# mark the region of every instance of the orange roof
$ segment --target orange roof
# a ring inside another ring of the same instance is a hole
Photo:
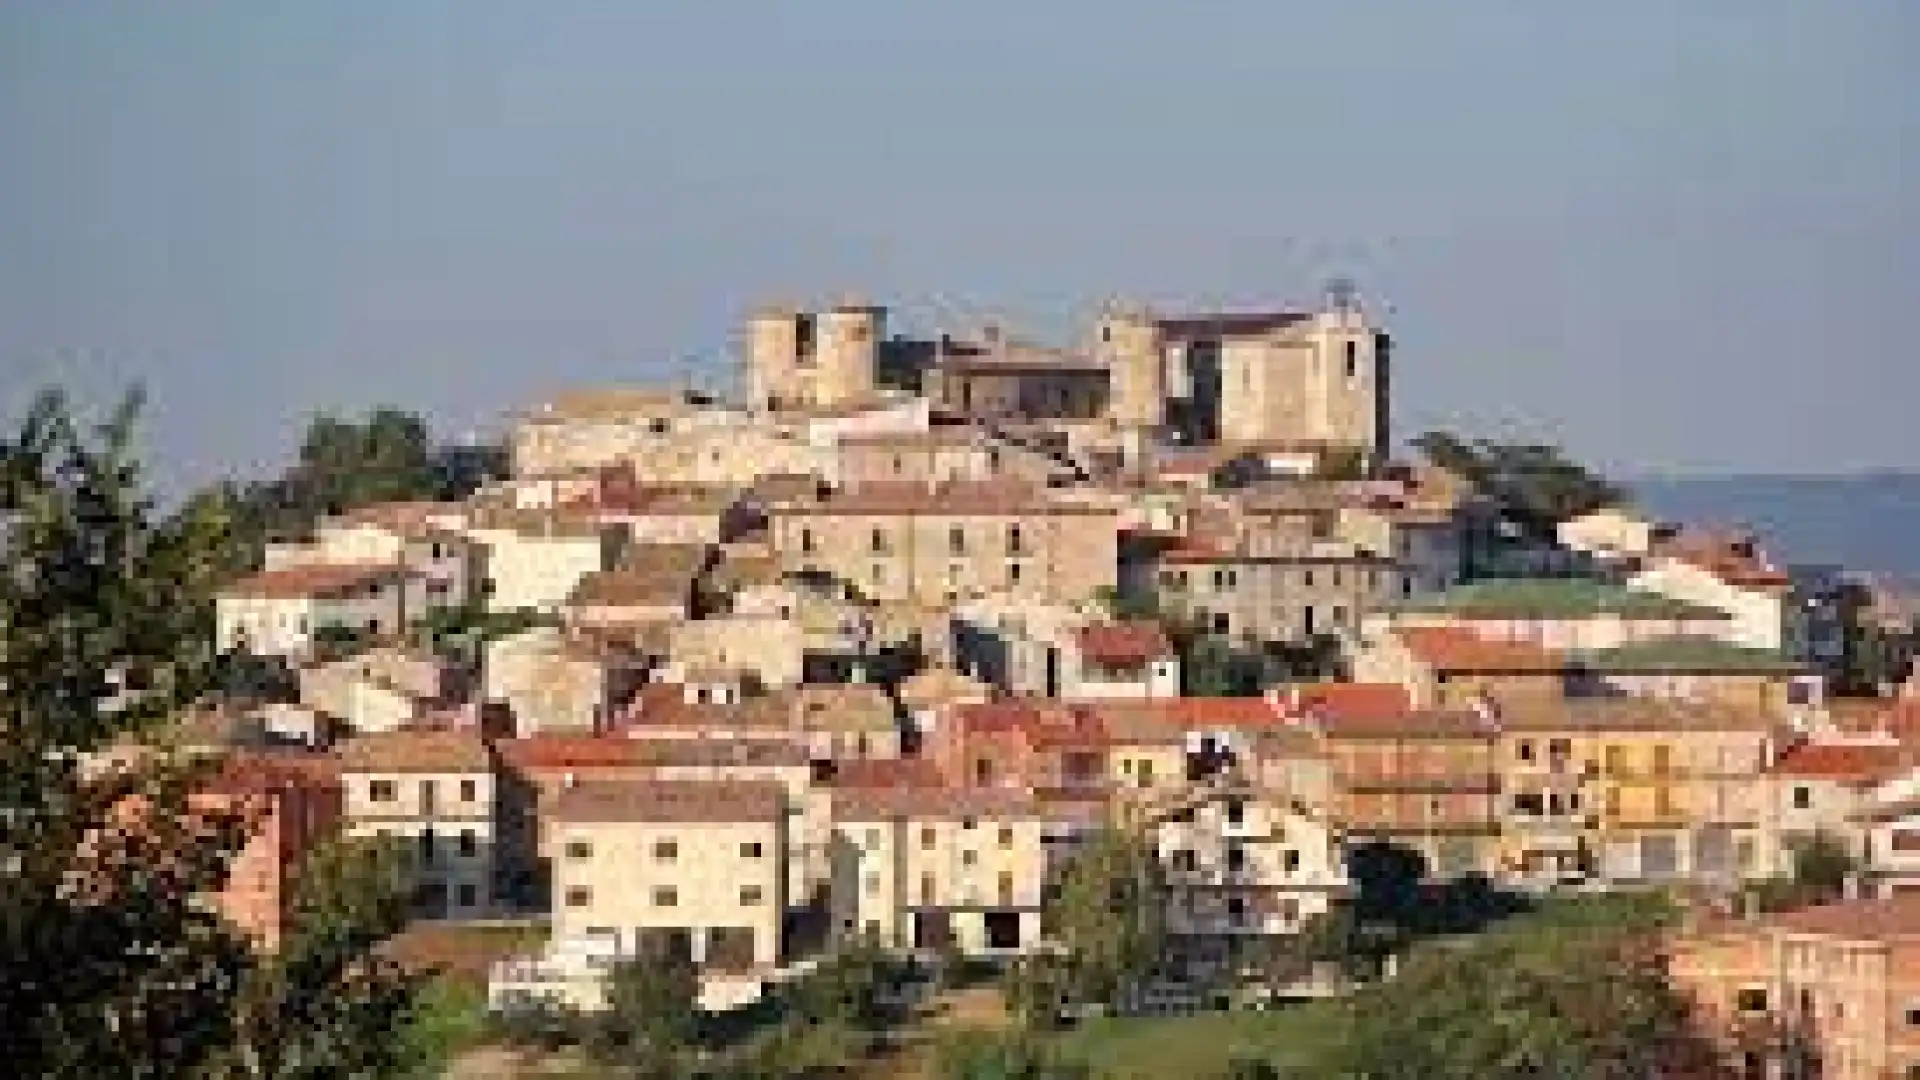
[[[1904,748],[1894,744],[1849,744],[1808,742],[1789,748],[1768,771],[1775,775],[1799,778],[1870,782],[1895,773],[1906,767],[1910,756]]]
[[[1117,667],[1134,667],[1172,654],[1173,648],[1163,631],[1155,622],[1133,621],[1093,624],[1081,627],[1077,633],[1078,644],[1084,658],[1106,665]]]
[[[1920,937],[1920,893],[1905,892],[1883,899],[1854,901],[1822,905],[1770,916],[1770,921],[1786,932],[1836,937],[1857,941]]]
[[[1105,722],[1095,706],[1089,703],[1064,704],[1050,699],[1016,699],[979,703],[964,703],[955,707],[952,721],[970,738],[1013,737],[1035,747],[1100,746],[1108,742]]]
[[[1273,728],[1284,722],[1283,709],[1273,701],[1257,697],[1190,697],[1142,701],[1121,701],[1103,702],[1095,707],[1110,716],[1141,719],[1184,731]]]
[[[529,772],[644,765],[646,759],[646,744],[639,740],[615,736],[575,734],[541,734],[521,738],[500,740],[494,746],[506,767]]]
[[[830,784],[836,788],[901,788],[942,786],[944,780],[932,761],[922,758],[901,758],[897,759],[853,759],[834,763]]]
[[[1298,709],[1345,717],[1402,717],[1413,711],[1411,697],[1405,686],[1389,683],[1323,683],[1299,685],[1283,692],[1283,703]]]
[[[389,564],[315,564],[260,571],[232,583],[224,590],[225,594],[272,599],[294,599],[334,595],[368,584],[380,579],[401,576],[404,572],[402,567]]]
[[[1395,631],[1403,645],[1416,660],[1438,671],[1488,671],[1550,674],[1564,670],[1569,662],[1564,654],[1528,643],[1486,639],[1462,627],[1409,627],[1400,627]]]

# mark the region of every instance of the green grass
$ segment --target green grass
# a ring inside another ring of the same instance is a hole
[[[420,1077],[438,1077],[453,1058],[482,1041],[487,1002],[485,990],[459,980],[439,979],[429,984],[417,1005],[412,1019],[397,1035],[416,1048],[423,1065],[416,1075]]]
[[[1057,1037],[1061,1048],[1072,1057],[1087,1062],[1102,1079],[1182,1077],[1196,1079],[1221,1075],[1237,1057],[1248,1056],[1308,1067],[1340,1036],[1339,1003],[1325,1002],[1290,1006],[1270,1012],[1241,1011],[1200,1013],[1184,1016],[1092,1019]]]

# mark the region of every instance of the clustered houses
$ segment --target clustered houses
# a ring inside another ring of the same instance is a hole
[[[274,806],[231,908],[272,947],[286,873],[325,834],[385,835],[412,855],[421,919],[546,916],[555,930],[550,951],[499,966],[495,1002],[554,994],[591,1006],[610,959],[663,948],[699,965],[715,1007],[739,1000],[833,941],[867,937],[891,948],[1004,957],[1045,946],[1048,883],[1087,831],[1108,825],[1139,833],[1165,864],[1167,923],[1192,970],[1224,973],[1349,898],[1346,853],[1376,843],[1414,851],[1434,879],[1480,874],[1507,888],[1685,885],[1720,890],[1789,868],[1794,845],[1818,832],[1860,857],[1866,893],[1920,889],[1920,732],[1910,700],[1829,700],[1843,590],[1830,579],[1775,567],[1751,539],[1704,538],[1614,508],[1565,524],[1559,545],[1522,554],[1554,576],[1476,577],[1489,503],[1459,477],[1388,461],[1389,341],[1345,296],[1315,312],[1165,315],[1114,308],[1073,348],[1042,347],[995,328],[918,340],[887,332],[884,311],[867,304],[757,312],[747,332],[748,390],[736,402],[643,389],[569,393],[517,419],[513,473],[463,503],[367,507],[318,523],[312,543],[281,547],[219,597],[220,647],[281,666],[289,677],[191,716],[192,741],[272,760],[224,783]],[[1239,697],[1198,696],[1221,649],[1255,672]],[[415,632],[427,617],[481,624],[440,642]],[[1753,979],[1798,986],[1791,952]]]

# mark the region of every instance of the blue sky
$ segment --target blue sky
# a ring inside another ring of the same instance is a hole
[[[1069,335],[1097,300],[1122,295],[1171,306],[1278,306],[1316,296],[1325,277],[1345,272],[1392,313],[1401,426],[1549,438],[1620,471],[1822,471],[1920,464],[1920,365],[1908,361],[1920,291],[1920,7],[1900,0],[1640,0],[1591,5],[1520,0],[895,2],[589,2],[200,0],[189,4],[0,4],[0,406],[53,379],[97,395],[139,378],[153,391],[152,446],[171,482],[262,468],[289,452],[308,412],[391,402],[423,409],[449,432],[483,424],[557,386],[649,379],[673,356],[724,352],[740,310],[762,299],[825,299],[850,291],[896,305],[910,327],[950,310],[996,313],[1032,335]]]

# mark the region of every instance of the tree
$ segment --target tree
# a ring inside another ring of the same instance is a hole
[[[646,955],[616,964],[607,975],[605,1010],[590,1019],[586,1049],[591,1057],[606,1063],[652,1067],[672,1064],[690,1049],[700,1035],[699,976],[690,960],[668,950],[648,950]]]
[[[881,1031],[903,1020],[899,1006],[903,974],[896,963],[875,943],[863,938],[822,959],[816,967],[788,985],[783,996],[790,1018],[811,1025],[832,1024],[863,1031]]]
[[[1143,837],[1109,827],[1090,837],[1069,861],[1054,899],[1042,913],[1063,950],[1070,994],[1079,1001],[1114,1004],[1138,990],[1150,978],[1161,973],[1167,942],[1165,922],[1166,884],[1157,854]]]
[[[81,767],[83,755],[177,713],[208,685],[212,559],[225,524],[197,507],[178,517],[156,521],[141,486],[131,443],[141,398],[131,394],[104,424],[89,430],[75,420],[62,394],[39,396],[17,434],[5,441],[8,466],[0,494],[0,688],[0,911],[0,1015],[6,1018],[8,1067],[18,1075],[165,1077],[190,1075],[229,1037],[226,1002],[237,985],[246,952],[231,932],[194,897],[218,886],[241,837],[238,815],[193,812],[186,803],[194,773],[162,763],[90,777]],[[126,706],[111,705],[113,673],[138,666],[151,689]],[[130,807],[142,827],[124,827]]]
[[[1624,501],[1626,491],[1569,459],[1556,447],[1532,444],[1508,444],[1482,439],[1469,442],[1447,432],[1433,431],[1416,438],[1412,444],[1430,464],[1461,477],[1493,501],[1506,518],[1533,539],[1552,540],[1557,523]]]
[[[426,973],[410,973],[377,956],[375,950],[405,926],[412,892],[406,852],[395,840],[340,839],[317,849],[304,860],[298,881],[289,934],[279,953],[250,969],[236,1001],[236,1040],[219,1075],[279,1080],[341,1076],[398,1076],[421,1064],[411,1043],[392,1034],[406,1025],[432,980]]]
[[[153,756],[107,769],[87,769],[88,754],[166,723],[215,687],[211,598],[230,533],[219,500],[194,500],[172,517],[158,517],[143,490],[132,441],[141,399],[132,394],[98,427],[82,426],[58,392],[39,397],[16,434],[0,441],[0,553],[0,867],[0,999],[9,1069],[22,1076],[179,1078],[239,1075],[299,1076],[300,1063],[324,1052],[372,1077],[382,1076],[382,1050],[358,1045],[379,1017],[405,1004],[363,946],[378,933],[349,916],[304,910],[289,952],[271,960],[254,953],[202,898],[222,887],[251,821],[245,808],[212,808],[191,798],[211,766]],[[310,995],[275,995],[284,980],[327,969],[340,978],[306,980]],[[294,1069],[265,1070],[252,1064],[289,1047]],[[119,694],[115,677],[136,669],[143,676],[138,694]],[[267,1022],[275,1000],[284,1001],[289,1015]]]
[[[1750,900],[1760,911],[1779,912],[1837,900],[1844,896],[1848,879],[1859,870],[1858,860],[1840,839],[1822,831],[1791,840],[1787,846],[1791,857],[1790,873],[1759,879],[1745,887]]]
[[[1318,1074],[1363,1076],[1383,1080],[1438,1076],[1607,1078],[1671,1074],[1665,1070],[1702,1067],[1712,1059],[1711,1051],[1698,1039],[1686,1002],[1668,981],[1664,962],[1643,925],[1610,925],[1584,920],[1562,924],[1525,918],[1473,939],[1436,942],[1415,952],[1396,978],[1359,993],[1352,1001],[1345,1032]]]

